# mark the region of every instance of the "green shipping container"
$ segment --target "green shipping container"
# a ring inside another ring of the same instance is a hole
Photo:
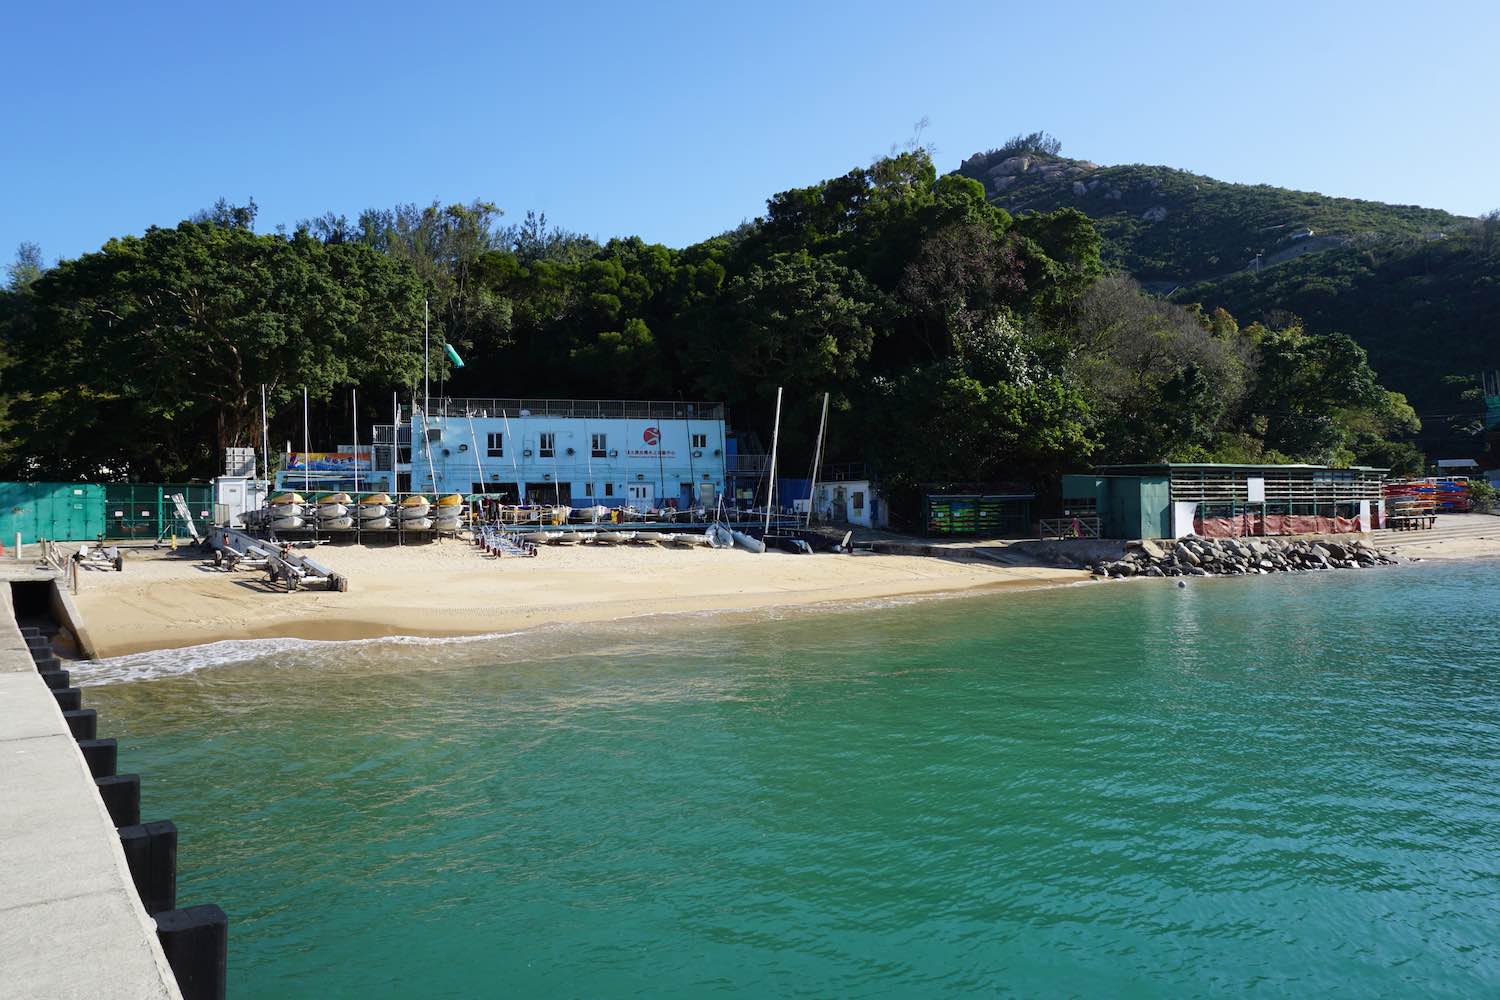
[[[103,486],[93,484],[2,482],[0,486],[0,539],[8,546],[14,544],[16,533],[20,533],[23,545],[33,543],[43,538],[59,541],[85,541],[97,538],[105,529],[105,499]]]

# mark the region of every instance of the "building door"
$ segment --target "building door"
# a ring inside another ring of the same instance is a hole
[[[627,484],[627,497],[632,504],[649,508],[654,502],[654,484],[636,483],[638,484]]]

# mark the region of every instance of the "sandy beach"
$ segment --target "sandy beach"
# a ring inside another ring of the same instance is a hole
[[[1087,580],[1087,573],[1070,569],[1004,566],[982,558],[937,558],[897,555],[798,555],[636,546],[545,546],[537,558],[494,558],[463,541],[408,546],[324,545],[315,556],[352,581],[346,594],[313,589],[291,593],[267,583],[264,572],[218,570],[194,548],[173,553],[145,548],[128,550],[125,572],[83,572],[76,601],[101,657],[229,639],[276,637],[347,639],[393,635],[450,636],[515,630],[549,624],[598,622],[663,613],[725,611],[970,591],[980,588],[1032,588]]]
[[[315,555],[352,582],[346,594],[313,589],[291,593],[268,583],[263,572],[219,570],[197,550],[129,549],[124,573],[85,571],[75,601],[101,657],[229,639],[278,637],[349,639],[395,635],[450,636],[509,631],[553,624],[601,622],[648,615],[847,603],[885,598],[1055,586],[1090,580],[1086,571],[1033,564],[1006,565],[1002,546],[984,546],[980,554],[956,545],[951,558],[880,554],[807,556],[635,546],[544,547],[537,558],[494,558],[460,540],[408,546],[321,545]],[[1470,515],[1442,517],[1434,531],[1376,532],[1370,540],[1407,558],[1458,559],[1500,555],[1500,518]]]

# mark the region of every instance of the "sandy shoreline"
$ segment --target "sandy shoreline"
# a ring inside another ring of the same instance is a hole
[[[395,636],[450,637],[515,631],[548,625],[600,623],[661,614],[752,611],[793,606],[839,605],[910,596],[953,596],[1074,584],[1092,579],[1082,570],[1033,565],[1007,565],[958,550],[952,559],[902,555],[815,556],[649,547],[545,547],[535,559],[495,559],[460,541],[401,547],[320,546],[317,557],[352,580],[348,593],[309,590],[290,594],[267,583],[263,572],[218,570],[196,550],[130,550],[125,572],[84,572],[76,601],[101,657],[196,645],[226,639],[291,638],[334,640]],[[1446,516],[1432,532],[1377,532],[1370,540],[1407,558],[1434,560],[1500,556],[1500,517]]]
[[[980,558],[937,558],[898,555],[816,556],[647,547],[547,547],[535,559],[495,559],[463,542],[447,542],[405,547],[322,546],[316,557],[352,580],[348,593],[308,590],[290,594],[267,583],[263,572],[217,570],[196,551],[131,550],[124,573],[85,572],[75,601],[102,657],[236,639],[266,638],[355,639],[400,635],[447,637],[513,631],[557,624],[598,623],[651,615],[850,603],[874,599],[1053,586],[1088,580],[1088,574],[1070,568],[1005,566]]]

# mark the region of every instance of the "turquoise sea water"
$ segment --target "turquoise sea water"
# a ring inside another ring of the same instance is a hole
[[[813,614],[668,619],[459,642],[231,645],[103,662],[86,697],[121,744],[121,768],[144,774],[144,818],[174,818],[181,831],[180,902],[217,901],[230,915],[231,997],[701,996],[715,994],[826,996],[1188,996],[1213,994],[1470,997],[1500,994],[1500,562],[1291,577],[1104,585]],[[184,675],[125,680],[211,663]]]

